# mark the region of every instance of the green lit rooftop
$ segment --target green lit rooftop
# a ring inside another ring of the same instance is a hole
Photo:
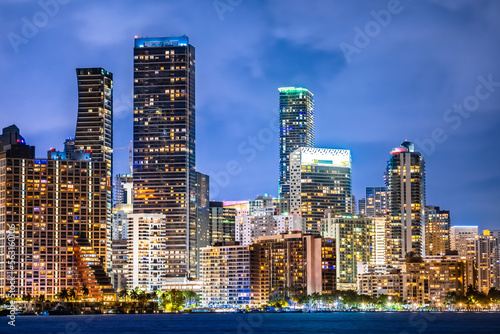
[[[307,88],[299,87],[280,87],[278,89],[280,93],[285,93],[289,94],[298,93],[308,93],[312,95],[313,95]]]

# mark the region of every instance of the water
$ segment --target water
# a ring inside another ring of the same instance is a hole
[[[431,333],[500,333],[500,313],[432,313],[428,312],[410,313],[364,313],[316,313],[312,314],[292,313],[209,314],[160,314],[80,316],[16,317],[16,327],[9,326],[7,317],[0,318],[0,333],[28,333],[77,334],[90,333],[94,334],[107,333],[111,334],[116,333],[126,334],[139,333],[213,333],[222,334],[226,333],[247,334],[280,333],[293,334],[306,333],[310,334],[323,333]]]

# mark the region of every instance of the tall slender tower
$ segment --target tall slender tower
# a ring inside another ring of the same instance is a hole
[[[188,36],[181,37],[135,38],[134,59],[134,86],[133,159],[134,213],[153,214],[162,214],[166,216],[166,260],[165,267],[167,277],[178,277],[195,276],[197,263],[196,254],[196,201],[195,190],[196,182],[195,159],[195,48],[189,44]]]
[[[408,253],[412,252],[416,255],[421,256],[425,255],[425,166],[423,157],[420,153],[414,151],[414,145],[410,142],[404,141],[399,148],[395,148],[391,153],[391,157],[388,163],[385,179],[389,194],[389,205],[390,219],[388,229],[388,254],[389,262],[393,263],[398,261],[398,259],[405,258]]]
[[[75,139],[75,150],[87,150],[91,151],[93,160],[109,162],[111,168],[113,140],[112,131],[112,110],[113,74],[101,68],[76,68],[78,84],[78,112]]]
[[[280,117],[280,168],[279,187],[280,209],[281,213],[290,211],[290,154],[297,149],[303,147],[314,148],[314,108],[313,95],[308,89],[300,87],[283,87],[279,89]]]
[[[107,214],[107,227],[110,232],[112,228],[112,216],[111,209],[113,201],[112,186],[113,171],[112,164],[113,132],[113,74],[102,68],[76,68],[78,87],[78,105],[77,124],[75,133],[74,144],[70,147],[66,145],[71,142],[71,137],[65,144],[67,151],[72,149],[76,152],[82,151],[89,152],[92,160],[105,163],[106,171],[106,208],[100,208],[106,210]],[[112,252],[111,239],[111,233],[108,231],[107,245],[106,266],[109,271],[111,268],[111,256]]]

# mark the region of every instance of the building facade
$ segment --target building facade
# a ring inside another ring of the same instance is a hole
[[[332,291],[336,289],[336,284],[333,280],[335,273],[335,255],[333,251],[335,240],[328,238],[322,238],[316,235],[306,234],[299,232],[295,232],[271,236],[262,236],[249,246],[250,252],[251,296],[252,304],[259,305],[265,304],[270,300],[288,299],[292,297],[305,294],[322,293],[324,287],[326,291]]]
[[[49,159],[36,159],[34,147],[27,145],[16,126],[5,128],[0,139],[0,295],[5,295],[9,290],[7,282],[13,278],[16,282],[16,295],[44,295],[49,298],[54,296],[63,289],[80,288],[86,285],[89,289],[89,299],[112,298],[111,282],[107,276],[111,255],[108,251],[111,237],[111,204],[110,199],[111,189],[107,162],[91,160],[90,152],[81,153],[82,160],[66,160],[57,158],[71,156],[52,151],[48,153]],[[14,267],[6,265],[13,256],[8,254],[7,241],[9,229],[14,235]]]
[[[415,151],[412,143],[405,141],[399,147],[391,151],[391,156],[387,166],[385,177],[386,184],[389,195],[389,213],[390,217],[388,241],[388,260],[393,263],[397,262],[405,258],[407,254],[411,252],[420,256],[425,255],[425,167],[424,160],[421,154]]]
[[[474,246],[474,242],[473,242],[478,234],[478,226],[452,226],[450,229],[450,249],[453,251],[457,251],[459,256],[475,256]]]
[[[313,95],[308,89],[300,87],[283,87],[278,89],[279,93],[280,134],[280,148],[279,185],[280,213],[289,213],[290,172],[291,172],[290,155],[297,149],[303,147],[314,147],[315,136],[314,109]]]
[[[221,306],[238,307],[250,304],[251,295],[250,278],[250,254],[248,246],[239,245],[236,243],[231,243],[221,247],[209,247],[201,249],[201,270],[202,290],[201,297],[203,305],[208,306]]]
[[[138,288],[153,292],[161,289],[165,281],[165,274],[166,270],[170,264],[166,259],[166,226],[168,223],[165,215],[157,214],[129,214],[127,245],[128,256],[127,271],[127,286],[131,288]]]
[[[165,273],[167,277],[196,277],[196,202],[195,187],[196,183],[195,158],[195,50],[186,36],[164,38],[135,38],[134,57],[134,92],[133,157],[134,213],[143,214],[164,214],[168,223],[165,228],[166,248]]]
[[[385,217],[388,212],[388,193],[386,187],[366,187],[366,194],[364,200],[365,201],[364,206],[364,212],[365,216],[370,217]]]
[[[450,249],[450,212],[445,210],[440,210],[440,208],[435,206],[426,206],[426,222],[425,233],[426,235],[425,240],[426,256],[445,255]]]
[[[319,234],[321,221],[325,216],[325,211],[328,209],[336,213],[348,213],[351,209],[352,192],[351,175],[351,156],[349,150],[308,148],[299,148],[291,154],[290,189],[290,203],[291,213],[303,218],[306,232],[311,233]]]
[[[366,263],[373,263],[374,257],[374,222],[372,218],[360,217],[346,214],[342,215],[335,215],[328,211],[327,218],[322,219],[321,232],[322,237],[335,239],[336,243],[336,269],[337,289],[342,290],[356,290],[357,286],[357,269],[359,264]]]
[[[499,265],[498,261],[499,253],[498,240],[496,236],[491,235],[490,231],[485,230],[482,235],[477,235],[474,242],[475,250],[475,259],[477,271],[477,289],[487,294],[490,288],[500,288]]]

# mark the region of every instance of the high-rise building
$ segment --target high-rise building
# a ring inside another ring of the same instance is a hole
[[[185,35],[181,37],[149,38],[135,38],[134,57],[134,92],[133,157],[134,213],[164,214],[167,223],[165,227],[166,258],[165,269],[167,277],[196,277],[196,197],[195,190],[197,178],[195,167],[195,50]]]
[[[195,247],[196,251],[196,277],[199,277],[200,265],[199,261],[201,248],[211,246],[210,212],[209,214],[210,207],[209,202],[209,176],[196,171],[197,179],[195,190],[196,198],[196,243]]]
[[[167,264],[165,252],[166,251],[165,234],[167,222],[165,216],[161,214],[129,214],[127,245],[128,258],[127,269],[127,286],[134,288],[138,287],[151,292],[161,289],[165,281],[165,268]]]
[[[133,197],[133,186],[132,175],[128,174],[119,174],[115,176],[114,193],[114,207],[121,205],[127,205],[132,209]]]
[[[250,288],[250,255],[248,246],[239,245],[238,243],[230,243],[224,246],[209,247],[201,249],[201,256],[200,260],[201,266],[201,270],[202,290],[201,297],[203,305],[208,306],[240,307],[249,304],[251,299]]]
[[[211,237],[210,242],[211,245],[215,245],[219,243],[226,243],[230,242],[235,241],[235,223],[236,219],[237,209],[230,207],[224,206],[224,202],[216,201],[209,201],[209,228]]]
[[[477,289],[487,294],[490,288],[494,287],[498,289],[500,288],[499,265],[498,261],[499,255],[499,245],[497,237],[490,234],[491,231],[485,230],[482,235],[477,235],[475,238],[475,258],[478,277]]]
[[[127,287],[127,277],[128,255],[127,240],[125,239],[123,240],[113,240],[112,245],[112,263],[111,280],[113,287],[117,292]]]
[[[364,197],[358,201],[358,215],[363,216],[367,215],[366,214],[366,198]]]
[[[250,245],[250,280],[252,304],[261,305],[274,298],[288,298],[305,294],[320,293],[334,291],[336,287],[333,278],[335,274],[335,253],[333,249],[335,245],[335,240],[327,238],[322,238],[316,235],[307,235],[300,232],[294,232],[268,236],[261,236]]]
[[[421,256],[425,254],[425,166],[423,157],[419,152],[415,152],[413,144],[406,141],[392,151],[387,167],[385,178],[387,189],[389,193],[389,213],[390,217],[388,241],[388,260],[393,263],[405,258],[408,253],[412,252],[417,255]]]
[[[115,203],[114,201],[113,212],[112,241],[127,239],[128,227],[128,214],[132,213],[133,205],[133,189],[132,176],[128,174],[120,174],[115,177],[114,191]]]
[[[386,187],[366,187],[366,194],[364,199],[364,215],[368,217],[385,217],[388,212],[388,193]]]
[[[109,164],[110,178],[112,174],[112,157],[113,139],[112,130],[113,108],[113,74],[101,68],[76,68],[78,84],[78,110],[77,123],[75,137],[75,150],[80,151],[87,150],[91,151],[93,160],[104,161]]]
[[[319,234],[321,221],[325,216],[325,211],[329,209],[335,213],[349,213],[351,209],[352,192],[351,187],[351,156],[349,150],[333,149],[307,148],[299,148],[291,154],[290,159],[290,212],[294,215],[303,217],[306,232]]]
[[[34,296],[42,294],[49,298],[54,296],[63,289],[79,288],[85,285],[89,288],[89,299],[111,300],[115,298],[110,279],[105,275],[110,265],[111,255],[108,251],[111,230],[109,224],[111,220],[111,186],[108,176],[108,162],[91,159],[91,152],[81,152],[70,160],[65,159],[72,155],[50,150],[47,159],[36,159],[34,146],[28,146],[15,125],[4,129],[0,139],[0,244],[5,247],[0,247],[0,295],[5,295],[8,289],[10,279],[16,279],[16,295],[30,294]],[[11,256],[7,247],[8,230],[15,231],[14,267],[6,265]]]
[[[112,155],[113,143],[113,74],[100,67],[98,68],[77,68],[78,106],[77,120],[74,141],[71,138],[65,142],[65,151],[69,155],[75,155],[72,157],[66,157],[66,159],[81,159],[78,155],[82,152],[91,152],[90,156],[93,161],[101,161],[105,162],[107,170],[107,184],[112,185],[113,171],[113,159]],[[106,201],[111,206],[105,209],[109,211],[107,222],[108,230],[112,230],[112,216],[111,207],[113,203],[113,187],[107,187],[106,196]],[[107,261],[106,259],[107,270],[111,270],[111,235],[107,242]]]
[[[336,267],[337,289],[342,290],[355,290],[357,287],[357,270],[358,264],[365,263],[374,263],[374,223],[373,218],[359,217],[348,214],[340,215],[334,215],[330,212],[327,212],[327,218],[322,219],[321,228],[321,235],[325,238],[331,238],[336,240]]]
[[[445,255],[450,249],[450,211],[440,210],[440,207],[432,206],[426,206],[425,241],[426,255],[430,256],[439,255]]]
[[[473,248],[475,238],[478,234],[478,226],[452,226],[450,229],[450,250],[457,251],[459,256],[470,256],[474,257],[475,255],[474,246]],[[472,245],[472,247],[469,246]]]
[[[300,87],[283,87],[279,89],[280,127],[280,166],[279,187],[280,213],[289,213],[290,173],[291,169],[290,158],[291,153],[297,149],[303,147],[314,147],[315,138],[314,127],[314,108],[313,95],[308,89]]]

